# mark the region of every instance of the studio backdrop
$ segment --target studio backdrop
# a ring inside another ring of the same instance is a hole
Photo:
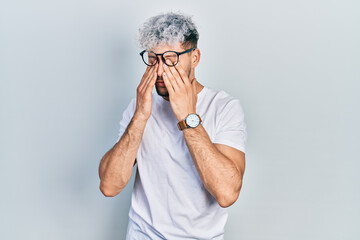
[[[228,240],[331,240],[360,239],[360,187],[359,121],[360,61],[360,2],[355,0],[329,1],[321,0],[227,1],[173,1],[53,0],[0,0],[0,239],[53,240],[105,240],[124,239],[136,167],[126,188],[116,197],[105,197],[99,190],[98,166],[103,155],[115,144],[123,111],[136,94],[136,89],[145,70],[137,40],[138,27],[148,18],[162,12],[179,11],[192,16],[200,34],[198,45],[201,52],[201,59],[196,71],[197,80],[203,85],[218,90],[223,90],[240,100],[245,114],[248,136],[245,173],[239,199],[228,208],[229,214],[224,236]]]

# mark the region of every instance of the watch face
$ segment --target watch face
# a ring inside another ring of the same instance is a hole
[[[186,119],[186,124],[193,128],[198,126],[200,122],[200,121],[199,117],[195,114],[189,114],[187,118]]]

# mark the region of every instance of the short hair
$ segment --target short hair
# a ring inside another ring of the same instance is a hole
[[[158,45],[166,44],[172,46],[177,43],[180,42],[183,48],[190,47],[197,47],[197,43],[199,38],[199,34],[197,30],[195,25],[190,16],[187,16],[181,13],[176,13],[171,12],[167,13],[163,13],[152,17],[147,20],[142,26],[139,30],[139,34],[138,38],[140,45],[143,49],[149,50]]]

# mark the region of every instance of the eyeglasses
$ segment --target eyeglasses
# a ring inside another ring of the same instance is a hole
[[[151,66],[155,66],[158,61],[158,56],[162,56],[162,60],[166,65],[171,67],[176,65],[177,64],[179,60],[179,56],[192,51],[197,48],[193,47],[195,48],[192,48],[182,52],[171,51],[167,51],[161,54],[156,54],[155,52],[151,51],[147,51],[145,50],[140,53],[142,59],[146,65]],[[172,63],[170,64],[169,64],[165,61],[168,60]]]

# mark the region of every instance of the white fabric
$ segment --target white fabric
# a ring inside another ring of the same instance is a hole
[[[137,155],[137,171],[132,196],[126,240],[157,239],[224,239],[224,229],[228,216],[227,209],[220,206],[215,199],[205,188],[199,176],[188,149],[182,132],[177,127],[178,122],[173,113],[169,102],[165,100],[155,92],[152,99],[152,114],[146,125]],[[246,126],[243,109],[239,100],[222,91],[217,91],[205,86],[198,95],[196,110],[202,119],[202,124],[212,142],[228,145],[244,152],[247,139]],[[129,123],[134,113],[136,105],[136,98],[133,98],[124,113],[120,123],[119,140]]]

